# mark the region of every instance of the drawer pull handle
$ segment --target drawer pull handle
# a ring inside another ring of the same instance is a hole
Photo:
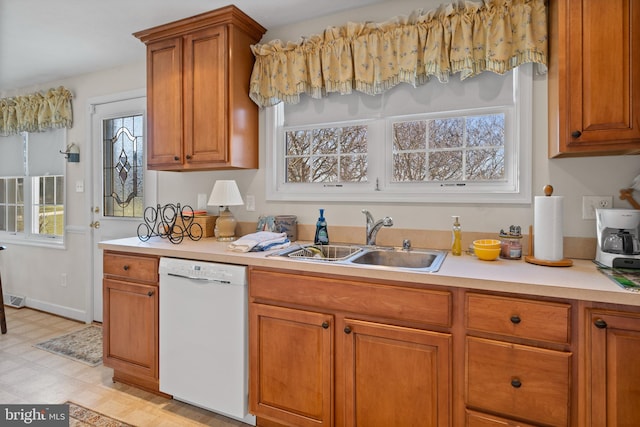
[[[350,334],[352,331],[350,327],[348,326],[344,328],[344,331],[346,334]]]
[[[130,267],[128,265],[124,265],[123,268],[124,271],[128,271]]]
[[[521,322],[521,318],[517,315],[513,315],[512,317],[511,315],[510,321],[514,324],[519,324]]]
[[[576,130],[571,133],[571,136],[574,138],[578,138],[583,134],[580,131]]]
[[[150,297],[154,295],[154,291],[148,291],[147,295]]]
[[[602,319],[599,318],[594,321],[594,324],[597,328],[602,329],[607,328],[607,322]]]
[[[517,378],[513,378],[511,381],[511,383],[512,387],[516,388],[520,388],[522,385],[521,381]]]
[[[321,328],[327,329],[329,328],[329,324],[326,320],[325,322],[323,322],[321,326],[323,327]]]

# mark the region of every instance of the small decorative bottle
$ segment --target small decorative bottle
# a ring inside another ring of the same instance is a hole
[[[451,216],[454,218],[454,222],[452,230],[452,255],[459,256],[462,254],[462,248],[461,239],[462,237],[461,226],[459,222],[459,216]]]

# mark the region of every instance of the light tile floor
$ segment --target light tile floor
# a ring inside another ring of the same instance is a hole
[[[17,309],[5,306],[9,333],[0,336],[0,404],[55,404],[70,401],[139,427],[207,426],[216,427],[238,427],[246,424],[181,402],[157,396],[139,389],[112,381],[112,370],[101,365],[93,367],[32,347],[36,343],[83,328],[85,324],[27,308]]]

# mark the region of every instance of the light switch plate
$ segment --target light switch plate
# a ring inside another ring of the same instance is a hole
[[[255,196],[253,195],[246,195],[246,210],[249,211],[255,211]]]

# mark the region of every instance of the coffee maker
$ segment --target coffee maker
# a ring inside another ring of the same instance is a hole
[[[640,210],[626,209],[596,209],[597,237],[597,241],[596,262],[607,267],[618,268],[627,268],[640,269]]]

